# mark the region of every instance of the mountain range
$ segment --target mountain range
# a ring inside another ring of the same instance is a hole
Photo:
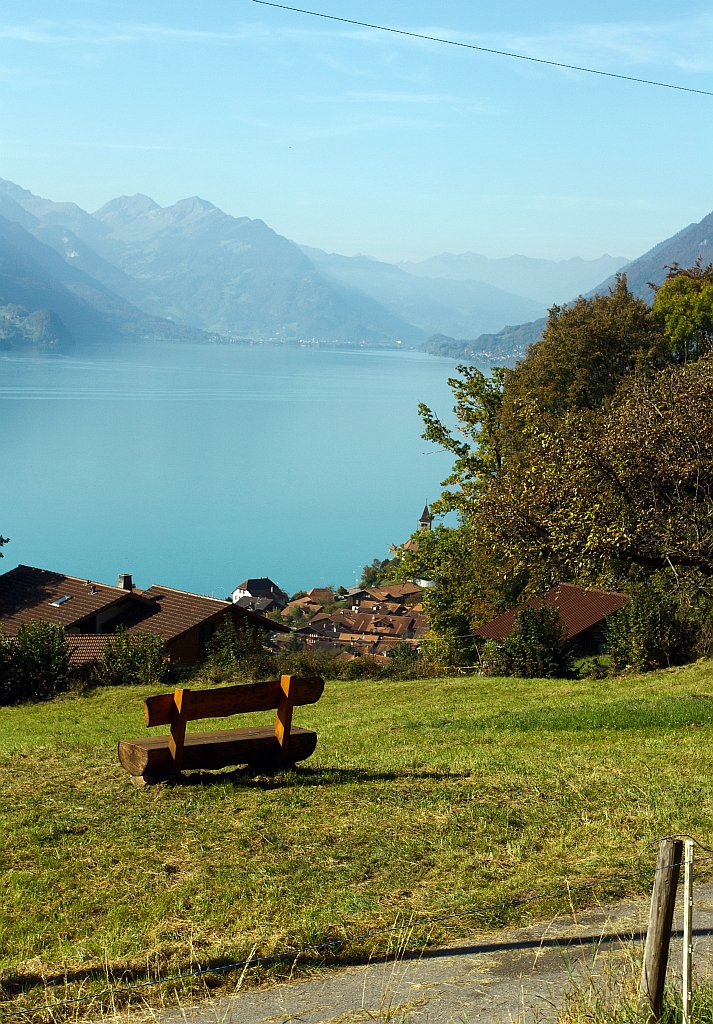
[[[713,212],[698,222],[690,225],[620,269],[626,272],[628,288],[635,294],[651,303],[654,292],[651,286],[663,283],[669,267],[676,263],[683,267],[692,266],[699,257],[704,264],[713,263]],[[458,359],[472,359],[478,361],[497,359],[508,361],[523,357],[529,345],[538,340],[547,322],[546,317],[514,326],[507,326],[495,334],[482,334],[472,340],[461,340],[438,333],[432,335],[422,347],[426,352]],[[614,285],[616,278],[614,273],[588,292],[588,296],[604,292]]]
[[[420,262],[401,262],[396,265],[411,275],[429,278],[448,278],[459,281],[472,280],[483,282],[498,288],[516,292],[520,296],[533,300],[548,308],[555,303],[560,304],[588,291],[628,263],[627,259],[606,254],[594,260],[585,260],[579,257],[558,261],[532,258],[517,254],[506,258],[492,259],[477,253],[467,252],[459,255],[443,253]]]
[[[145,195],[114,198],[92,214],[73,203],[46,200],[9,181],[0,179],[0,347],[34,346],[63,348],[75,341],[84,344],[125,339],[171,342],[313,342],[351,345],[416,347],[453,356],[487,354],[503,359],[518,355],[541,331],[548,305],[576,297],[619,269],[626,261],[607,255],[594,260],[546,261],[517,256],[495,261],[474,253],[444,254],[418,263],[389,264],[366,256],[347,257],[296,244],[256,219],[232,216],[196,196],[164,208]],[[710,243],[710,216],[626,266],[632,282],[663,275],[663,261],[691,262]]]

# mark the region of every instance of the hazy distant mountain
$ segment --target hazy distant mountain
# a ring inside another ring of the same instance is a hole
[[[547,318],[542,318],[533,322],[515,326],[507,326],[495,334],[483,334],[472,341],[460,340],[439,334],[431,336],[422,347],[422,350],[438,356],[446,356],[452,358],[487,362],[501,360],[505,363],[524,357],[528,347],[539,339],[547,322]]]
[[[690,225],[670,238],[660,243],[625,267],[628,287],[633,292],[651,302],[654,294],[647,282],[661,284],[666,276],[666,268],[676,262],[685,267],[692,266],[698,257],[702,258],[704,265],[713,262],[713,212],[699,222]],[[612,275],[591,290],[601,293],[614,284],[615,279]]]
[[[205,341],[204,330],[246,341],[311,341],[393,346],[398,342],[428,348],[503,359],[521,354],[542,328],[537,327],[550,303],[570,301],[606,277],[603,288],[625,261],[608,255],[589,262],[578,258],[557,262],[515,256],[498,261],[468,252],[398,266],[363,257],[345,257],[294,244],[259,220],[232,217],[196,196],[163,208],[146,195],[116,198],[91,215],[73,203],[54,203],[0,178],[0,237],[3,261],[0,305],[54,311],[66,328],[79,339],[103,336]],[[697,255],[712,259],[713,214],[660,245],[626,267],[632,289],[647,295],[646,280],[662,280],[666,262],[692,263]],[[50,337],[53,318],[11,325],[6,314],[4,329],[14,336]],[[8,222],[19,234],[8,234]]]
[[[171,341],[207,340],[202,332],[147,315],[82,271],[70,265],[52,248],[42,243],[18,223],[0,216],[0,307],[16,306],[26,313],[41,311],[47,314],[43,319],[33,318],[23,336],[20,323],[16,323],[17,330],[10,332],[16,345],[22,337],[44,344],[67,344],[72,338],[84,342],[125,338],[152,338]],[[7,336],[8,324],[3,324]]]
[[[74,203],[68,202],[57,203],[38,196],[6,179],[0,179],[0,195],[10,199],[31,215],[36,218],[36,224],[50,225],[59,224],[81,235],[90,246],[94,239],[106,233],[106,228],[97,221],[88,213]],[[0,213],[12,220],[18,219],[11,217],[0,208]],[[30,227],[24,223],[24,227]]]
[[[147,292],[142,307],[232,336],[283,340],[288,338],[375,344],[394,344],[397,339],[419,344],[424,335],[403,319],[372,302],[329,285],[297,246],[258,220],[231,217],[197,196],[164,209],[144,195],[112,200],[93,215],[109,230],[97,248],[107,259],[139,281]]]
[[[603,278],[613,274],[628,262],[625,257],[613,257],[606,254],[594,260],[585,260],[579,257],[558,261],[531,258],[519,255],[498,259],[490,259],[480,254],[468,252],[458,255],[443,253],[420,262],[402,262],[397,265],[410,274],[425,277],[480,281],[541,303],[548,308],[554,304],[561,304],[587,292]]]
[[[439,332],[465,336],[499,329],[505,323],[541,316],[546,310],[541,304],[481,282],[418,277],[408,274],[396,266],[363,256],[345,257],[302,245],[302,250],[324,277],[367,295],[394,313],[428,333]]]
[[[713,262],[713,213],[703,218],[701,222],[691,225],[654,247],[642,256],[623,267],[630,290],[649,301],[653,300],[653,290],[647,286],[649,281],[658,284],[662,283],[666,275],[666,268],[676,262],[683,267],[692,266],[700,256],[704,264]],[[528,346],[538,340],[546,324],[546,319],[539,320],[505,328],[496,334],[484,334],[472,341],[460,340],[440,334],[432,335],[421,348],[425,351],[458,359],[485,360],[489,358],[511,360],[524,357]],[[615,282],[614,274],[589,291],[589,295],[605,293]]]
[[[29,229],[58,252],[66,263],[83,271],[147,313],[193,327],[215,331],[238,340],[312,340],[366,344],[422,344],[426,334],[368,297],[326,281],[297,247],[258,220],[231,217],[197,196],[164,209],[147,196],[118,197],[91,215],[71,203],[54,203],[37,197],[10,182],[0,180],[0,199],[13,202],[38,220]]]
[[[126,274],[103,258],[72,231],[59,224],[46,224],[42,222],[31,230],[36,238],[56,251],[69,265],[82,271],[107,288],[136,305],[146,299],[145,290],[140,282]]]

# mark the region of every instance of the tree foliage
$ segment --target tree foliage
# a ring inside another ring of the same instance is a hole
[[[666,588],[691,609],[713,596],[713,269],[699,264],[687,270],[672,266],[651,307],[630,293],[623,274],[609,293],[551,309],[543,336],[514,369],[495,369],[489,378],[473,367],[458,366],[458,376],[449,382],[455,395],[456,429],[451,429],[432,411],[423,405],[424,437],[450,452],[455,460],[440,501],[432,507],[436,514],[456,510],[458,527],[437,527],[428,538],[416,533],[411,551],[402,551],[398,571],[403,579],[418,572],[444,584],[425,598],[432,629],[445,635],[482,622],[525,597],[564,581],[632,590],[656,574],[665,574]]]
[[[266,653],[263,644],[264,633],[246,620],[235,622],[231,616],[227,615],[216,631],[208,646],[209,650],[209,662],[211,666],[226,671],[233,670],[248,678],[258,678],[265,667]]]
[[[617,274],[615,287],[608,293],[588,299],[581,297],[569,306],[553,306],[541,339],[530,348],[526,359],[505,373],[504,419],[509,432],[509,447],[519,447],[519,433],[523,415],[528,416],[533,409],[542,416],[560,416],[570,411],[601,409],[613,395],[621,379],[634,371],[663,365],[666,361],[666,344],[646,302],[629,292],[625,274]]]
[[[686,610],[673,594],[665,590],[666,580],[664,576],[661,580],[649,580],[646,586],[636,588],[630,604],[608,622],[607,635],[607,645],[613,669],[618,672],[630,668],[644,672],[654,669],[684,662],[689,659],[694,651],[699,631],[697,617]]]
[[[107,639],[99,668],[102,685],[137,684],[158,684],[165,680],[169,671],[169,662],[163,637],[147,632],[129,634],[124,627],[119,627],[116,633]]]
[[[693,268],[683,269],[676,264],[671,267],[665,281],[656,291],[652,314],[653,319],[662,332],[667,344],[669,358],[679,363],[698,358],[710,351],[713,334],[713,264],[703,267],[700,258]]]

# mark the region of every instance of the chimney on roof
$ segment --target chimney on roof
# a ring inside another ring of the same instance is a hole
[[[132,574],[119,574],[118,579],[118,585],[119,589],[130,591],[133,591]]]

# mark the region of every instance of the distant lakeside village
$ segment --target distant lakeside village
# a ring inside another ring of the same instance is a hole
[[[76,671],[106,662],[118,635],[126,638],[130,647],[147,636],[159,643],[170,666],[188,668],[199,665],[215,654],[226,627],[248,630],[265,655],[305,651],[321,660],[344,664],[358,659],[374,666],[393,666],[394,656],[416,661],[422,654],[421,644],[429,636],[429,623],[423,607],[424,594],[438,585],[433,581],[419,578],[403,582],[369,583],[374,567],[365,566],[361,584],[350,588],[317,587],[290,596],[269,577],[244,579],[225,600],[154,584],[144,591],[134,587],[132,574],[119,573],[117,587],[22,564],[0,576],[0,621],[3,637],[12,639],[41,622],[63,630],[69,645],[69,666]],[[575,642],[581,655],[598,655],[605,647],[605,620],[622,609],[629,600],[627,595],[560,584],[535,601],[536,606],[555,606],[568,639]],[[472,631],[473,642],[501,641],[513,631],[515,608]],[[426,503],[415,533],[400,550],[417,552],[419,535],[431,531],[432,516]]]
[[[119,573],[117,587],[35,567],[21,565],[0,576],[0,619],[6,636],[14,637],[22,626],[42,620],[63,628],[71,643],[71,661],[74,666],[101,660],[108,640],[121,631],[129,636],[150,633],[163,639],[170,664],[191,666],[208,658],[214,636],[226,620],[249,626],[259,634],[268,652],[304,648],[345,662],[362,657],[384,664],[397,643],[411,647],[416,655],[419,642],[429,630],[422,603],[423,591],[435,585],[426,580],[375,586],[359,585],[348,589],[322,587],[296,593],[292,598],[268,577],[244,579],[233,591],[228,601],[157,585],[141,591],[134,586],[132,574]],[[420,531],[430,531],[432,518],[426,505],[418,524]],[[416,543],[412,538],[405,546],[412,547]]]

